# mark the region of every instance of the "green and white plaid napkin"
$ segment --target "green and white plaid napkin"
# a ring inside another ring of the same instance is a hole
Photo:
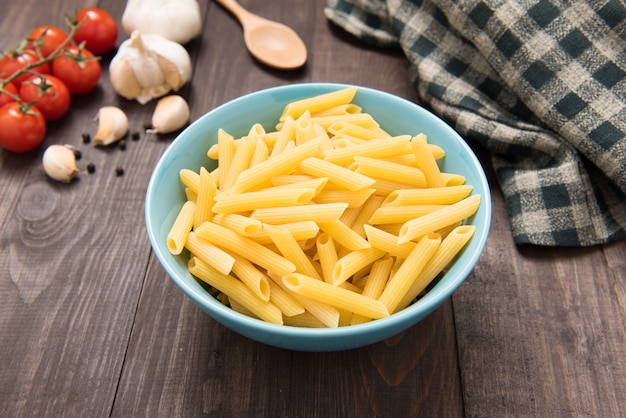
[[[589,246],[626,238],[626,7],[623,0],[558,1],[548,0],[328,0],[325,12],[328,19],[357,37],[383,47],[401,47],[410,62],[410,76],[419,98],[467,139],[478,142],[490,150],[500,186],[504,195],[515,243],[550,246]]]

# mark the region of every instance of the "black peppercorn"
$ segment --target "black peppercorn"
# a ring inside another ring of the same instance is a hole
[[[124,169],[121,167],[117,167],[116,166],[115,171],[116,176],[123,176],[124,174]]]
[[[91,163],[88,163],[86,167],[87,171],[89,174],[93,174],[96,170],[95,164]]]
[[[89,143],[91,140],[90,134],[85,132],[81,134],[82,142],[85,143]]]

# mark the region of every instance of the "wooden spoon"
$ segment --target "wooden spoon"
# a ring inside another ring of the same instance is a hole
[[[268,66],[279,69],[293,69],[303,66],[307,59],[307,50],[304,43],[294,30],[283,24],[260,17],[246,10],[234,0],[216,0],[223,6],[231,12],[238,19],[244,30],[244,41],[250,53],[258,60]]]

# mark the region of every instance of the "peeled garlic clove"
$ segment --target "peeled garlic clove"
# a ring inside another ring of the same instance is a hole
[[[70,146],[64,145],[50,145],[45,151],[43,155],[42,162],[43,167],[46,174],[53,179],[62,182],[70,182],[79,172],[79,171],[76,165],[76,158],[73,150]]]
[[[127,116],[120,108],[113,106],[105,106],[100,109],[96,117],[99,122],[98,129],[92,142],[96,145],[108,145],[113,143],[124,137],[127,133],[129,128],[129,122]]]
[[[158,101],[152,116],[152,129],[147,130],[148,133],[159,133],[163,134],[173,132],[182,128],[189,121],[190,115],[190,111],[187,102],[181,96],[175,95],[170,95]]]

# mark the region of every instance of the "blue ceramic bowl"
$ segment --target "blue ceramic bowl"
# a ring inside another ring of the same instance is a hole
[[[166,237],[176,215],[186,199],[178,174],[184,167],[196,171],[202,166],[212,169],[217,163],[206,156],[207,149],[217,141],[217,132],[220,127],[236,137],[246,135],[253,123],[261,123],[267,131],[273,130],[284,107],[288,102],[348,87],[347,85],[327,83],[308,83],[275,87],[249,94],[224,104],[205,114],[183,131],[163,154],[150,179],[145,204],[145,216],[150,242],[160,263],[177,286],[215,320],[234,331],[254,340],[277,347],[306,351],[337,351],[365,346],[395,335],[419,322],[433,311],[457,289],[473,269],[485,245],[491,221],[491,203],[490,192],[484,172],[475,155],[462,138],[442,120],[423,108],[409,101],[381,91],[359,87],[354,102],[375,118],[383,128],[393,135],[426,133],[430,142],[440,145],[447,153],[441,164],[441,170],[463,175],[474,188],[474,193],[482,194],[482,202],[478,211],[468,222],[476,226],[476,233],[450,269],[424,297],[409,307],[386,318],[355,326],[330,329],[310,329],[270,324],[238,313],[225,306],[209,294],[186,269],[187,255],[172,256],[166,246]]]

